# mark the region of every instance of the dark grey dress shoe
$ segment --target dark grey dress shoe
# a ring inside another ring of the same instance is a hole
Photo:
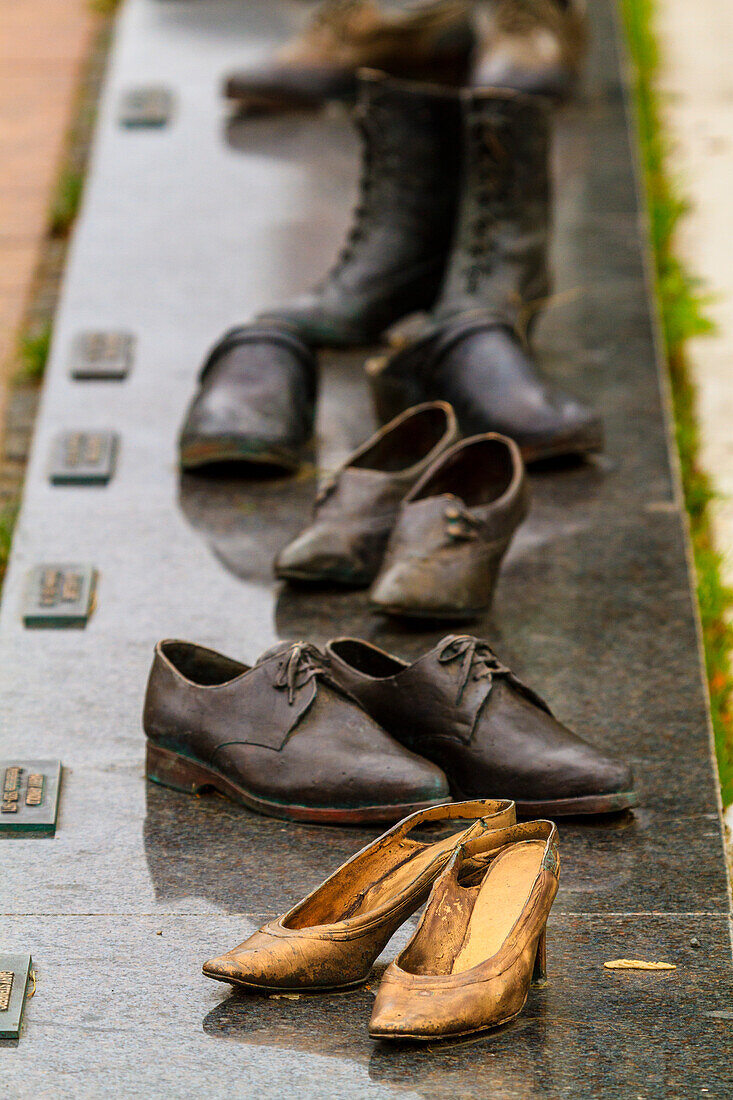
[[[347,638],[330,642],[326,650],[333,675],[373,718],[410,749],[440,765],[448,777],[454,799],[475,798],[488,790],[515,800],[522,816],[592,814],[618,811],[637,804],[632,769],[579,738],[553,716],[547,704],[502,664],[485,642],[469,635],[449,635],[411,665],[365,642]]]
[[[297,468],[302,460],[304,447],[312,435],[317,384],[317,363],[311,350],[301,339],[277,325],[254,324],[230,330],[213,349],[201,372],[199,390],[189,408],[179,441],[181,466],[188,470],[221,463],[244,462],[274,466],[289,470]]]
[[[361,446],[322,489],[316,501],[313,522],[279,554],[275,564],[276,575],[290,580],[327,582],[355,586],[369,585],[377,572],[402,499],[429,467],[458,438],[454,412],[446,403],[436,402],[422,405],[403,413]]]
[[[190,794],[211,788],[260,813],[290,820],[337,824],[356,824],[397,820],[412,811],[448,800],[447,780],[438,767],[408,752],[370,718],[333,678],[320,651],[305,643],[284,643],[265,653],[253,668],[208,649],[182,641],[165,641],[157,645],[146,692],[143,723],[147,739],[147,778]]]
[[[504,436],[488,433],[456,444],[432,465],[403,501],[381,568],[369,595],[373,610],[406,617],[459,620],[473,617],[490,607],[502,560],[517,528],[526,515],[529,497],[522,459],[516,444]]]

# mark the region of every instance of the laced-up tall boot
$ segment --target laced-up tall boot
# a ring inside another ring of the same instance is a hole
[[[359,202],[347,241],[334,267],[314,290],[288,304],[268,310],[259,319],[289,326],[307,343],[316,346],[357,346],[373,342],[386,328],[409,313],[430,308],[441,285],[451,239],[457,201],[461,137],[461,111],[458,91],[392,79],[371,71],[360,76],[359,124],[364,138],[363,168]]]
[[[530,305],[547,297],[549,284],[547,268],[550,205],[549,160],[550,131],[548,110],[540,100],[513,92],[466,92],[463,99],[464,165],[455,239],[444,282],[425,331],[408,347],[370,366],[370,376],[378,412],[385,419],[418,402],[441,399],[452,403],[465,435],[496,431],[514,438],[528,461],[560,455],[589,453],[602,447],[602,425],[597,415],[574,399],[559,392],[541,378],[525,338],[524,321]]]

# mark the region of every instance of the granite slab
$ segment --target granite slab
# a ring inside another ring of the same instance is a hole
[[[557,115],[554,287],[536,338],[546,373],[603,410],[607,450],[592,463],[548,465],[532,474],[533,508],[507,559],[492,612],[474,627],[572,726],[633,762],[642,796],[639,810],[603,821],[562,822],[563,879],[550,927],[550,982],[511,1028],[458,1047],[392,1051],[370,1043],[365,1027],[374,986],[351,996],[279,1001],[239,998],[199,976],[203,958],[237,942],[263,918],[282,911],[372,835],[366,831],[289,825],[254,815],[212,796],[196,799],[144,783],[140,714],[147,671],[156,639],[183,636],[250,660],[279,637],[326,638],[356,632],[409,658],[436,641],[441,632],[410,630],[369,614],[363,594],[304,592],[273,583],[271,556],[304,524],[320,480],[369,432],[372,418],[361,353],[324,354],[314,463],[292,479],[179,477],[175,438],[205,352],[226,328],[314,282],[328,266],[348,222],[358,171],[356,139],[345,111],[240,121],[228,118],[218,92],[225,72],[265,53],[306,16],[312,5],[291,0],[128,0],[121,10],[101,107],[92,164],[64,284],[20,520],[0,609],[0,756],[57,757],[64,760],[63,794],[55,839],[0,839],[0,950],[32,953],[39,981],[18,1046],[0,1050],[0,1079],[19,1098],[41,1095],[51,1079],[56,1097],[142,1096],[313,1097],[541,1098],[731,1095],[731,967],[728,892],[679,488],[669,460],[669,423],[661,386],[635,168],[611,1],[590,0],[594,46],[583,98]],[[39,561],[91,561],[98,571],[96,609],[84,631],[26,631],[21,620],[25,576]],[[99,424],[121,437],[116,476],[105,488],[55,487],[48,481],[48,454],[60,431]],[[136,339],[134,371],[115,384],[76,383],[67,371],[73,340],[82,331],[131,332]],[[176,98],[175,119],[162,130],[121,129],[116,112],[126,88],[165,85]],[[604,973],[602,961],[626,954],[677,962],[670,975]],[[386,951],[382,964],[411,931],[408,924]]]

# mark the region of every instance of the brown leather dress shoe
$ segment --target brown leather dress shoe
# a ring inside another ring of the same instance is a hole
[[[454,798],[480,797],[483,792],[493,791],[516,801],[518,813],[524,816],[593,814],[618,811],[637,804],[632,771],[626,764],[609,757],[562,725],[552,714],[547,704],[496,658],[487,643],[468,635],[449,635],[411,665],[366,642],[347,638],[330,642],[326,651],[333,676],[373,717],[407,747],[441,766],[448,777]]]
[[[473,617],[489,608],[503,558],[515,531],[527,513],[528,493],[523,463],[517,444],[503,436],[491,433],[467,439],[451,448],[430,467],[403,501],[381,568],[369,596],[373,610],[406,617],[459,620]]]
[[[522,1011],[532,982],[543,985],[546,979],[545,962],[546,922],[557,891],[560,866],[557,831],[550,821],[536,821],[487,834],[486,868],[477,872],[466,868],[465,850],[459,848],[433,888],[425,913],[410,943],[385,972],[377,994],[368,1033],[375,1039],[434,1040],[456,1038],[505,1024]],[[470,885],[462,885],[463,871]]]
[[[515,820],[513,803],[507,801],[483,800],[447,805],[412,814],[348,860],[336,872],[285,915],[270,922],[236,948],[203,964],[204,975],[255,991],[296,990],[322,991],[347,988],[364,982],[380,952],[396,930],[425,900],[437,875],[442,871],[459,843],[469,858],[468,870],[475,872],[482,864],[470,864],[471,852],[487,848],[485,837],[496,829],[505,831]],[[416,840],[413,833],[424,824],[448,827],[461,820],[471,824],[441,840]]]
[[[150,780],[193,794],[210,787],[254,810],[270,816],[305,822],[353,824],[394,821],[415,809],[444,803],[449,796],[447,781],[438,767],[413,755],[383,731],[333,679],[318,649],[305,643],[285,643],[264,654],[253,668],[203,647],[180,641],[164,641],[157,645],[146,694],[143,722],[148,741],[146,773]]]
[[[441,0],[421,5],[413,11],[383,11],[374,0],[323,0],[306,28],[263,64],[234,73],[225,80],[224,94],[245,110],[256,111],[315,107],[330,99],[349,99],[355,94],[357,70],[362,67],[379,69],[397,77],[451,84],[465,83],[475,38],[467,0]]]
[[[377,573],[401,502],[407,493],[431,465],[459,437],[452,407],[441,401],[418,406],[397,417],[356,450],[321,491],[316,502],[313,523],[279,554],[275,564],[276,575],[289,580],[327,582],[355,586],[369,585]]]

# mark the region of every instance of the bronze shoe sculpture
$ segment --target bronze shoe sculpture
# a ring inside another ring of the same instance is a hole
[[[433,463],[457,438],[457,427],[451,407],[440,401],[419,406],[400,415],[356,450],[320,491],[315,505],[313,522],[279,553],[275,566],[276,576],[290,580],[327,582],[358,587],[370,584],[378,570],[400,505],[406,494]]]
[[[296,821],[329,824],[358,824],[393,821],[414,810],[444,803],[449,796],[447,781],[438,767],[408,752],[372,720],[332,677],[319,650],[307,643],[284,643],[265,653],[253,668],[206,648],[182,641],[163,641],[156,648],[145,700],[143,723],[147,739],[146,775],[153,781],[191,794],[211,788],[264,815]]]
[[[405,617],[458,620],[473,618],[490,606],[502,561],[515,532],[527,513],[529,493],[520,452],[512,440],[492,433],[461,441],[437,459],[403,500],[381,567],[369,595],[373,610]]]
[[[311,349],[294,334],[277,325],[254,324],[230,330],[213,348],[200,374],[198,391],[189,407],[179,439],[180,464],[187,471],[224,463],[247,463],[292,471],[300,465],[313,430],[317,384],[317,364]]]
[[[505,88],[561,100],[569,97],[577,84],[588,45],[587,21],[584,0],[493,0],[490,4],[477,5],[476,14],[478,25],[470,84],[477,87]]]
[[[357,70],[363,67],[379,69],[398,77],[452,84],[466,83],[475,36],[467,0],[437,0],[406,11],[383,11],[374,0],[327,0],[319,5],[306,28],[263,64],[234,73],[225,80],[224,94],[245,110],[260,111],[315,107],[330,99],[350,99],[356,91]]]
[[[527,462],[562,455],[583,455],[602,449],[602,424],[596,413],[542,379],[527,341],[527,315],[548,295],[549,279],[547,266],[550,208],[549,157],[550,126],[547,106],[539,99],[509,92],[463,92],[464,154],[462,188],[454,240],[442,288],[425,326],[413,341],[385,359],[372,361],[368,366],[377,412],[382,422],[420,401],[443,399],[453,404],[463,434],[498,431],[516,440]]]
[[[487,643],[469,635],[449,635],[411,665],[362,640],[346,638],[331,641],[326,650],[332,674],[378,723],[414,752],[438,764],[447,775],[454,799],[472,798],[490,789],[514,800],[520,816],[562,816],[616,812],[634,806],[637,800],[631,768],[580,738],[555,718],[545,701],[510,671],[494,654]]]
[[[551,821],[536,821],[499,830],[486,836],[487,851],[467,863],[465,849],[459,848],[433,887],[426,909],[411,942],[387,968],[378,989],[368,1031],[373,1039],[431,1041],[461,1037],[505,1024],[522,1012],[531,984],[546,983],[546,923],[557,891],[560,868],[557,831]],[[483,870],[473,870],[477,859],[486,861]]]
[[[460,804],[451,804],[415,812],[361,850],[285,915],[270,922],[236,948],[203,964],[204,975],[253,991],[323,991],[349,988],[362,983],[368,976],[374,962],[397,928],[424,902],[435,879],[460,843],[469,859],[473,851],[483,851],[493,830],[503,830],[515,822],[514,807],[510,801],[481,800]],[[413,833],[424,825],[456,826],[462,820],[465,826],[442,840],[417,840]]]
[[[357,121],[363,139],[362,170],[359,200],[345,245],[328,274],[315,288],[290,302],[263,312],[264,321],[287,327],[312,346],[345,347],[372,343],[400,317],[431,307],[440,287],[452,237],[458,192],[456,165],[460,148],[460,106],[457,91],[391,79],[379,73],[361,72]]]

